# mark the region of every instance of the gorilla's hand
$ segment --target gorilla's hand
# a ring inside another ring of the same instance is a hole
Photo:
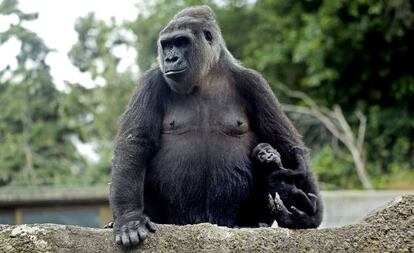
[[[137,246],[140,242],[144,241],[150,232],[155,232],[156,227],[154,223],[150,221],[150,220],[146,215],[140,214],[136,212],[131,212],[122,216],[115,220],[114,225],[114,234],[116,243],[125,247]]]
[[[268,196],[268,201],[269,207],[275,219],[280,227],[291,228],[308,228],[315,227],[314,223],[316,223],[318,218],[315,215],[319,212],[317,202],[320,199],[315,195],[309,192],[307,195],[310,203],[313,207],[313,212],[307,213],[301,210],[294,206],[292,206],[288,209],[283,202],[280,197],[278,193],[276,192],[273,198],[270,193]]]

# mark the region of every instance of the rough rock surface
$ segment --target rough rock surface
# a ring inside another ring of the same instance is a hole
[[[394,252],[414,252],[414,195],[408,195],[398,198],[386,206],[371,213],[359,223],[338,228],[323,229],[291,230],[280,228],[232,229],[209,224],[189,225],[185,226],[163,225],[158,225],[156,233],[146,240],[144,244],[134,249],[127,250],[127,252]],[[85,228],[74,226],[47,224],[40,225],[20,225],[16,226],[0,225],[0,252],[12,253],[17,252],[29,252],[33,253],[42,252],[124,252],[120,247],[114,244],[112,236],[112,230]]]

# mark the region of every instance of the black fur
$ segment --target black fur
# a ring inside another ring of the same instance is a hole
[[[272,206],[274,201],[273,196],[277,193],[279,194],[280,198],[289,211],[292,212],[292,207],[296,208],[310,215],[314,215],[317,210],[318,197],[312,193],[318,190],[314,188],[308,189],[298,189],[295,185],[307,180],[307,170],[295,170],[287,169],[283,167],[280,155],[269,143],[260,143],[252,150],[252,158],[255,162],[255,168],[258,172],[259,176],[266,182],[267,190],[271,197],[269,204]],[[299,156],[303,156],[303,151],[298,148],[296,148],[291,151]],[[308,225],[301,224],[302,227],[313,227],[312,223]],[[312,185],[313,188],[316,185]],[[310,219],[308,222],[312,222]]]
[[[179,13],[174,18],[160,34],[159,51],[159,66],[145,73],[139,82],[140,86],[121,118],[114,152],[110,201],[114,216],[114,232],[117,243],[127,246],[139,244],[155,228],[151,220],[158,223],[185,224],[208,222],[231,227],[238,226],[256,226],[260,223],[271,223],[276,218],[279,224],[286,227],[315,227],[319,225],[322,211],[319,199],[315,214],[297,218],[287,212],[272,213],[267,204],[267,187],[252,167],[251,150],[260,142],[267,142],[278,149],[287,168],[306,171],[308,175],[297,184],[298,189],[312,189],[312,193],[318,195],[316,184],[303,157],[292,154],[291,149],[297,146],[304,147],[299,135],[282,111],[268,84],[258,73],[240,66],[227,50],[212,12],[207,6],[186,9]],[[176,42],[184,37],[189,40],[185,43]]]

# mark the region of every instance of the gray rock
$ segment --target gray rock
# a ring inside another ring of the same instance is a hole
[[[282,228],[232,229],[209,224],[189,225],[185,226],[163,225],[157,225],[157,232],[150,237],[139,247],[128,252],[394,252],[414,252],[414,195],[408,195],[398,198],[386,206],[371,213],[359,223],[336,228],[299,230],[290,230]],[[123,252],[121,248],[114,244],[111,229],[96,229],[62,225],[48,224],[35,224],[33,225],[0,225],[0,252],[14,253],[61,252]]]

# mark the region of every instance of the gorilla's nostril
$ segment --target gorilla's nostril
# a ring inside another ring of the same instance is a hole
[[[176,56],[172,56],[174,57],[168,57],[166,60],[167,62],[172,63],[177,62],[179,58]]]

